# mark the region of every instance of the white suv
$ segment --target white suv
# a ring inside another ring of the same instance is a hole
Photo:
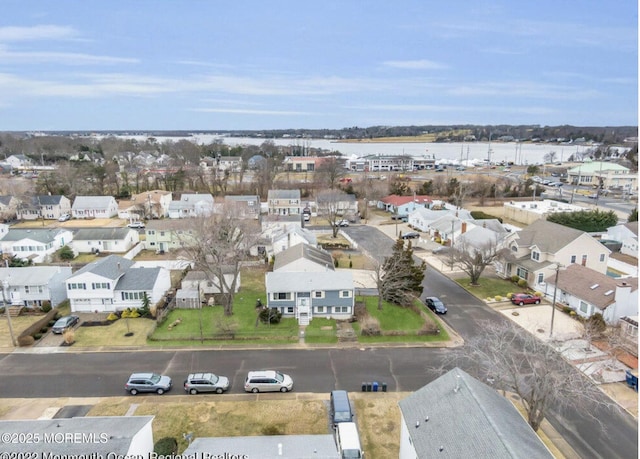
[[[273,370],[267,370],[265,371],[250,371],[247,376],[244,386],[245,391],[254,393],[263,392],[272,392],[279,391],[284,393],[292,390],[293,386],[293,381],[290,376]]]

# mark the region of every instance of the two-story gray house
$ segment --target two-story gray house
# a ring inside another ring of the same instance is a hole
[[[278,309],[286,317],[296,317],[301,325],[307,325],[314,316],[338,319],[348,319],[354,314],[354,286],[353,277],[350,272],[336,272],[331,255],[325,251],[306,244],[298,244],[278,254],[275,259],[273,272],[266,273],[267,306]]]

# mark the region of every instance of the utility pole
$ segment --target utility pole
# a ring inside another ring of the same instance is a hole
[[[557,262],[556,269],[556,276],[554,286],[554,291],[552,303],[552,307],[551,324],[549,336],[551,340],[553,337],[553,331],[554,317],[556,306],[556,299],[559,277],[559,272],[561,265]]]
[[[17,345],[14,334],[12,326],[11,317],[9,311],[9,307],[8,303],[6,299],[6,292],[9,287],[9,283],[6,278],[2,283],[2,289],[3,303],[11,340],[13,346],[16,347]]]

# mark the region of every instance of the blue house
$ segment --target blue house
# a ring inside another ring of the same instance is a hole
[[[301,325],[307,325],[314,316],[338,319],[348,319],[354,314],[354,284],[352,274],[347,271],[335,271],[332,258],[328,252],[306,244],[298,244],[276,255],[274,266],[274,271],[266,274],[267,306],[278,309],[286,317],[296,317]]]

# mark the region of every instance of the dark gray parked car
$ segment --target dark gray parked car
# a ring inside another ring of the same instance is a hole
[[[52,332],[56,334],[63,334],[66,330],[70,329],[79,322],[79,317],[74,315],[65,316],[57,320],[52,328]]]
[[[212,373],[195,373],[193,374],[189,374],[187,378],[184,382],[184,388],[187,393],[194,395],[200,393],[213,392],[219,394],[221,394],[229,389],[230,384],[228,378],[223,376],[218,376]]]
[[[128,391],[131,395],[135,395],[140,392],[154,392],[160,395],[170,390],[172,386],[172,381],[170,377],[153,373],[132,373],[125,385],[125,390]]]
[[[438,314],[446,314],[447,310],[446,306],[444,304],[439,298],[435,297],[429,297],[425,298],[425,303],[427,307],[433,311]]]

